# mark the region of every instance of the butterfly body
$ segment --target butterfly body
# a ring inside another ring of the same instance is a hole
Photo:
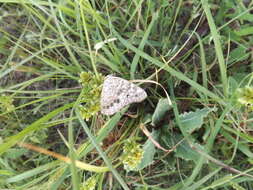
[[[101,103],[101,113],[107,115],[112,115],[117,112],[124,107],[132,103],[139,102],[143,101],[147,96],[146,92],[141,88],[134,84],[124,79],[117,77],[109,75],[105,78],[103,85],[100,105]]]

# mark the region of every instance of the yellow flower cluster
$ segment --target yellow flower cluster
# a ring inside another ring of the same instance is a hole
[[[87,121],[100,110],[100,99],[102,88],[102,84],[104,80],[104,79],[103,75],[100,74],[97,76],[92,73],[88,72],[83,72],[80,74],[80,78],[79,82],[82,84],[83,88],[81,101],[81,105],[79,107],[80,112],[83,118]]]
[[[12,111],[15,107],[14,108],[13,101],[14,101],[12,97],[10,96],[8,96],[4,94],[0,96],[0,111],[3,112],[8,112]]]
[[[137,166],[140,164],[144,154],[144,150],[142,149],[140,144],[138,144],[135,140],[129,139],[129,141],[128,139],[124,145],[123,150],[123,154],[121,158],[122,161],[124,165],[124,168],[128,171],[133,171],[137,170]]]
[[[245,106],[247,106],[252,109],[253,109],[253,87],[247,86],[246,87],[238,89],[237,100],[239,103]]]
[[[94,175],[90,177],[85,181],[85,183],[81,189],[84,190],[94,190],[96,186],[97,182],[97,177],[98,176]]]

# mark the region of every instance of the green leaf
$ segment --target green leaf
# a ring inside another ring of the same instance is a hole
[[[231,181],[230,183],[234,190],[247,190],[238,184],[238,183]]]
[[[200,157],[199,153],[198,153],[191,148],[188,142],[184,140],[176,149],[175,152],[176,153],[175,156],[178,157],[179,157],[185,160],[191,160],[195,162],[197,164],[198,161]],[[202,145],[197,144],[199,145],[197,146],[202,148],[200,149],[202,149],[204,148],[200,146]],[[195,145],[197,145],[196,142]]]
[[[247,54],[247,48],[240,46],[236,48],[231,51],[230,54],[228,61],[228,64],[233,64],[231,63],[242,61],[248,58],[249,56],[249,54]]]
[[[241,20],[245,20],[251,22],[253,22],[253,18],[251,13],[248,13],[244,14],[241,16],[240,17]]]
[[[253,34],[253,27],[252,26],[250,27],[243,28],[237,31],[235,31],[236,34],[240,36],[244,36],[248,35]]]
[[[167,99],[165,98],[161,99],[160,99],[157,105],[153,115],[152,118],[152,120],[151,125],[155,126],[164,116],[167,111],[171,108]]]
[[[233,180],[234,176],[230,175],[226,175],[228,176],[225,176],[216,180],[213,182],[212,183],[210,186],[211,187],[217,187],[221,185],[225,184]]]
[[[28,152],[28,150],[21,148],[17,149],[19,148],[12,148],[8,149],[8,150],[5,155],[7,158],[12,159],[18,159],[19,157],[23,155],[27,152]]]
[[[181,121],[182,126],[182,130],[187,133],[191,133],[196,130],[200,128],[201,127],[203,123],[203,119],[211,112],[213,111],[217,111],[217,108],[215,107],[211,108],[208,108],[198,109],[194,112],[187,112],[179,116]]]
[[[185,138],[180,134],[176,132],[172,133],[170,133],[166,130],[162,132],[160,137],[158,138],[161,140],[162,146],[163,146],[168,149],[173,148],[176,144],[180,143],[175,150],[175,156],[178,157],[179,157],[185,160],[192,160],[196,162],[198,161],[200,157],[198,153],[192,149],[187,141],[185,140],[181,142],[180,141]],[[202,147],[201,149],[203,149]]]
[[[230,94],[232,94],[233,95],[239,86],[239,85],[237,81],[234,77],[229,77],[228,81],[229,83],[229,90]]]
[[[149,139],[145,142],[145,143],[143,147],[144,151],[144,154],[140,164],[136,167],[137,170],[141,170],[146,167],[150,165],[151,164],[152,164],[156,151],[154,143]],[[151,135],[154,140],[158,139],[159,133],[158,131],[153,131],[151,134]]]
[[[9,176],[13,175],[13,172],[6,170],[0,170],[0,177],[1,175],[4,176],[2,175]]]
[[[195,151],[194,152],[186,141],[184,141],[176,148],[175,153],[176,151],[176,157],[178,157],[182,158],[186,160],[196,160],[198,159],[198,155]]]

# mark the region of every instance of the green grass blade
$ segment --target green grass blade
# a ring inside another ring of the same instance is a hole
[[[22,173],[15,176],[11,177],[6,180],[7,183],[12,183],[27,179],[28,178],[32,177],[46,171],[46,170],[50,170],[59,164],[59,161],[54,161],[49,163],[36,168]]]
[[[136,15],[139,9],[140,11],[142,4],[144,1],[145,0],[140,0],[139,2],[137,1],[133,1],[132,0],[133,4],[137,3],[139,4],[136,4],[136,7],[133,12],[131,16],[128,20],[123,29],[123,31],[128,27],[130,23]]]
[[[43,128],[43,124],[48,121],[55,116],[61,112],[72,107],[73,105],[73,103],[69,104],[67,104],[63,106],[52,111],[38,120],[33,123],[17,134],[12,136],[7,139],[6,140],[5,142],[0,145],[0,155],[4,153],[6,151],[11,147],[13,146],[24,138],[24,137],[32,132],[40,129]]]
[[[144,47],[148,39],[148,37],[155,22],[158,18],[158,12],[157,12],[153,14],[152,20],[148,27],[148,28],[144,34],[144,35],[138,48],[139,50],[143,50]],[[135,54],[135,55],[132,62],[130,69],[131,80],[132,79],[134,79],[134,75],[136,71],[137,66],[140,56],[137,54]]]
[[[69,149],[69,153],[71,161],[70,167],[72,182],[73,188],[74,190],[78,190],[80,189],[80,185],[78,173],[77,168],[75,164],[75,162],[77,159],[76,150],[75,152],[74,145],[75,144],[74,142],[73,127],[72,120],[69,121],[68,130],[68,137]],[[73,115],[73,108],[71,111],[70,117],[74,116]]]
[[[108,167],[118,181],[120,183],[124,190],[129,190],[128,186],[126,184],[118,172],[116,171],[108,157],[106,155],[100,147],[96,141],[96,139],[91,133],[88,127],[82,118],[78,110],[76,110],[77,118],[78,116],[79,121],[81,124],[85,132],[89,138],[93,145],[96,149],[105,162]]]
[[[85,33],[86,40],[89,52],[92,66],[93,70],[94,71],[96,76],[98,76],[98,73],[96,67],[95,62],[92,51],[90,41],[91,41],[89,37],[89,34],[87,26],[86,21],[87,18],[85,17],[84,10],[84,6],[86,5],[83,5],[90,2],[81,0],[80,3],[81,18],[83,27],[83,29]]]
[[[106,123],[104,125],[98,133],[96,138],[96,142],[99,144],[105,139],[118,123],[120,120],[122,116],[122,114],[116,114]],[[86,143],[82,145],[78,150],[79,153],[78,154],[79,157],[83,157],[84,156],[94,149],[94,146],[95,145]],[[121,113],[123,113],[122,111]]]
[[[59,34],[69,55],[73,62],[80,71],[82,71],[82,68],[74,55],[74,54],[71,49],[70,46],[70,45],[68,41],[65,37],[62,30],[58,19],[57,20],[56,12],[53,6],[53,4],[51,0],[49,0],[50,4],[51,12],[53,17]]]
[[[137,54],[153,64],[165,70],[171,74],[173,76],[174,76],[180,80],[182,80],[184,81],[197,90],[217,101],[223,104],[225,104],[221,98],[207,89],[195,82],[187,77],[182,73],[178,71],[177,71],[168,65],[163,63],[152,57],[142,51],[138,49],[132,45],[126,40],[124,39],[114,30],[114,33],[123,45],[130,49]]]
[[[224,121],[225,116],[231,111],[232,107],[230,104],[228,104],[223,111],[220,117],[216,122],[214,128],[211,133],[207,142],[206,147],[208,151],[211,151],[217,135],[218,135],[219,132]]]
[[[202,80],[203,86],[207,89],[208,89],[208,85],[207,70],[207,66],[206,61],[205,52],[204,48],[203,43],[200,37],[197,33],[194,34],[197,36],[199,43],[200,52],[201,66]]]
[[[220,36],[218,33],[218,31],[214,22],[213,17],[210,10],[209,5],[207,0],[201,0],[202,5],[206,15],[213,39],[215,45],[215,49],[217,56],[219,64],[220,71],[222,84],[223,88],[223,92],[225,97],[228,97],[228,90],[227,75],[227,71],[224,58],[221,44],[220,40]]]
[[[198,190],[205,182],[209,180],[222,169],[220,168],[218,169],[217,169],[203,177],[202,179],[196,182],[194,182],[194,184],[189,187],[187,187],[187,190]]]

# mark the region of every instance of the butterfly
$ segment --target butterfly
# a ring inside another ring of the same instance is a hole
[[[101,113],[105,115],[112,115],[117,112],[121,110],[124,107],[132,103],[139,102],[143,101],[147,96],[146,92],[141,88],[134,84],[124,79],[110,75],[107,75],[105,79],[103,84],[100,103],[101,107]]]

